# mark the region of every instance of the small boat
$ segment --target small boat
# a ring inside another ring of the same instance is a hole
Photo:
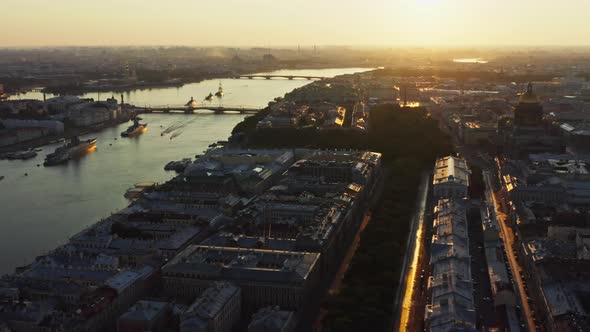
[[[4,176],[0,176],[0,181],[4,179],[6,177]]]
[[[132,200],[134,200],[140,197],[141,195],[145,190],[144,188],[140,188],[132,187],[133,188],[129,188],[124,195],[125,198]]]
[[[63,151],[59,152],[55,152],[49,155],[47,155],[43,165],[47,167],[48,166],[53,166],[67,163],[71,158],[71,156],[69,152]]]
[[[67,144],[56,148],[54,152],[47,155],[46,155],[43,166],[52,166],[61,164],[65,163],[71,159],[70,149],[69,148]]]
[[[216,97],[223,97],[224,94],[223,89],[220,81],[218,90],[215,94]]]
[[[32,150],[27,150],[29,151],[24,151],[17,154],[16,159],[26,160],[29,159],[33,158],[37,156],[37,152],[36,152]]]
[[[132,200],[138,199],[145,192],[152,189],[155,185],[155,183],[150,181],[143,181],[143,182],[136,183],[134,187],[129,188],[124,195],[125,198]]]
[[[37,152],[36,152],[32,150],[28,150],[24,151],[21,151],[3,154],[0,159],[17,160],[25,160],[33,158],[37,156]]]
[[[214,99],[216,97],[211,93],[209,93],[209,95],[205,97],[205,101],[206,100],[210,101]]]

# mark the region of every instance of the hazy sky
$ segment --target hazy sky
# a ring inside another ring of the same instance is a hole
[[[252,45],[263,46],[286,45],[424,45],[590,45],[590,0],[323,0],[0,0],[0,46],[81,45],[218,45],[237,46]]]

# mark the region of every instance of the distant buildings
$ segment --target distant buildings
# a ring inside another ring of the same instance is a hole
[[[28,120],[6,119],[4,120],[0,120],[0,147],[28,141],[46,136],[63,134],[64,130],[64,125],[62,122],[53,120]]]
[[[276,57],[271,54],[264,54],[262,57],[262,63],[265,65],[273,65],[279,62],[279,61]]]
[[[544,154],[530,155],[528,160],[508,163],[505,174],[502,179],[506,193],[512,202],[536,202],[554,205],[565,203],[581,207],[590,205],[590,173],[587,160],[574,159],[576,156],[565,154],[558,155]]]
[[[78,127],[86,127],[100,124],[116,120],[121,114],[121,110],[116,99],[110,98],[105,101],[100,101],[96,102],[89,100],[82,100],[76,97],[65,96],[63,97],[58,97],[47,100],[47,109],[52,118],[66,122]]]
[[[331,103],[320,103],[312,106],[312,110],[314,115],[313,122],[317,124],[320,128],[329,129],[339,129],[343,127],[345,122],[346,114],[347,112],[345,108]]]
[[[459,135],[465,145],[479,145],[492,144],[496,142],[497,136],[497,124],[493,123],[483,123],[479,121],[467,121],[461,123],[460,128]]]
[[[267,129],[272,128],[276,129],[285,128],[296,128],[310,126],[325,129],[339,129],[344,126],[347,112],[345,108],[331,103],[319,103],[308,106],[300,106],[291,102],[281,101],[271,106],[271,112],[262,120],[257,123],[257,129]]]
[[[399,88],[395,86],[393,80],[389,78],[382,79],[380,80],[375,78],[370,81],[366,88],[368,100],[372,102],[387,103],[397,102],[397,100],[399,97]]]
[[[302,87],[293,90],[285,95],[285,99],[300,104],[304,104],[311,105],[325,102],[340,105],[354,103],[358,101],[358,95],[353,85],[356,81],[356,75],[343,75],[331,79],[328,81],[318,81]]]
[[[364,131],[368,130],[369,124],[369,108],[362,102],[358,102],[360,103],[356,103],[353,109],[351,127],[354,129]]]
[[[309,106],[298,106],[292,103],[283,101],[276,104],[271,107],[271,113],[262,120],[257,123],[257,128],[293,128],[298,127],[304,117],[308,114]]]
[[[395,95],[397,95],[403,105],[406,106],[410,101],[410,103],[418,101],[421,99],[421,92],[415,83],[403,82],[394,87],[395,89]]]
[[[116,123],[128,118],[127,112],[121,108],[116,99],[110,98],[102,102],[94,102],[93,100],[83,99],[73,96],[61,96],[44,101],[36,100],[12,100],[0,101],[0,116],[5,119],[0,121],[0,147],[24,142],[48,136],[61,135],[65,129],[70,129],[75,127],[82,128],[105,125],[111,123]]]

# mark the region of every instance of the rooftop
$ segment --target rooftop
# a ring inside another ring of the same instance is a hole
[[[438,159],[435,164],[434,176],[433,183],[434,185],[447,183],[451,182],[466,186],[469,186],[469,177],[471,172],[467,166],[465,159],[460,158],[452,156],[449,156]]]
[[[140,300],[133,305],[127,312],[120,316],[119,320],[136,321],[151,321],[155,318],[161,313],[168,308],[169,304],[165,302],[152,301],[146,300]]]
[[[277,332],[284,331],[285,327],[290,324],[294,324],[294,319],[295,313],[291,311],[283,311],[277,306],[273,307],[266,307],[259,310],[253,315],[252,320],[248,327],[248,332]]]
[[[299,281],[306,280],[310,272],[314,269],[319,257],[319,253],[305,253],[258,249],[247,249],[213,246],[191,245],[164,266],[162,270],[164,274],[173,275],[180,273],[196,273],[206,276],[229,280],[249,280],[278,282]]]
[[[214,318],[230,299],[240,292],[240,288],[228,282],[216,282],[208,288],[198,297],[195,300],[183,314],[183,319],[191,318],[197,316],[205,320]]]
[[[462,201],[450,199],[444,199],[438,201],[435,211],[436,216],[433,225],[433,239],[431,247],[431,260],[432,276],[430,280],[429,287],[431,298],[431,304],[427,308],[426,315],[430,321],[430,331],[449,331],[453,330],[475,328],[475,309],[473,301],[473,287],[471,279],[471,265],[469,251],[469,242],[467,230],[466,208]]]
[[[133,284],[139,280],[147,278],[155,270],[150,266],[146,265],[141,268],[137,270],[126,270],[119,273],[113,276],[106,281],[105,284],[114,289],[120,294],[121,293]]]

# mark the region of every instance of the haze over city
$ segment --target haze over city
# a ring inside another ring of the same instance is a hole
[[[566,0],[558,2],[550,0],[368,0],[302,0],[290,1],[256,0],[249,1],[237,0],[212,1],[174,0],[167,1],[115,0],[91,1],[64,0],[48,2],[44,0],[3,0],[2,5],[2,19],[0,23],[0,46],[145,45],[247,46],[322,45],[369,45],[386,46],[409,45],[427,46],[514,45],[588,45],[590,1],[582,0]]]
[[[2,0],[0,6],[0,332],[590,332],[590,38],[590,0],[102,0]]]

